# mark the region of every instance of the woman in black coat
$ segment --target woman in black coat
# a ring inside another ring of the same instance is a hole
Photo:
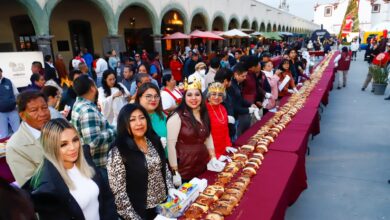
[[[40,220],[51,219],[65,220],[74,219],[108,219],[118,219],[112,193],[94,165],[89,154],[89,146],[85,145],[81,148],[80,139],[75,129],[70,123],[63,119],[53,119],[46,124],[42,130],[41,137],[41,141],[44,153],[44,158],[43,162],[31,180],[25,184],[24,188],[30,191],[35,208]]]

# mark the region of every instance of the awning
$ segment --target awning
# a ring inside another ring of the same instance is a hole
[[[225,39],[211,32],[205,31],[205,32],[198,30],[196,30],[192,32],[189,36],[192,38],[199,38],[211,40],[223,40]]]
[[[263,34],[260,32],[255,32],[250,34],[252,36],[260,36]]]
[[[233,29],[228,31],[227,31],[220,34],[220,36],[221,36],[225,38],[248,38],[251,36],[237,29]]]
[[[286,36],[293,36],[293,33],[289,32],[277,32],[281,35]]]
[[[280,37],[278,32],[261,32],[261,36],[262,36],[267,39],[278,40],[282,40],[282,38]]]
[[[190,36],[187,35],[180,32],[176,32],[176,33],[169,35],[163,38],[165,40],[173,40],[186,39],[190,39]]]

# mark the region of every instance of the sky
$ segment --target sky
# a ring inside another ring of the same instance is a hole
[[[312,21],[314,17],[314,5],[317,3],[324,3],[335,2],[335,0],[287,0],[287,4],[289,5],[289,13],[290,13],[299,17]],[[278,7],[280,3],[280,0],[258,0],[256,1],[262,2],[273,7],[279,8]]]

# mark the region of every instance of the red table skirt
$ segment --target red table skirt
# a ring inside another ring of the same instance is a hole
[[[269,151],[266,155],[264,160],[256,175],[252,179],[251,183],[248,188],[238,206],[231,215],[225,218],[229,220],[244,220],[248,219],[265,220],[280,220],[284,219],[285,211],[291,203],[289,199],[294,192],[295,181],[295,177],[299,171],[297,170],[298,158],[296,154],[277,151]],[[200,177],[208,179],[208,184],[211,184],[215,181],[216,173],[207,171]]]
[[[15,181],[15,180],[7,163],[5,157],[1,157],[3,158],[0,158],[0,177],[4,179],[9,183],[11,183]]]
[[[325,55],[324,51],[309,51],[309,55],[312,56],[325,56]]]

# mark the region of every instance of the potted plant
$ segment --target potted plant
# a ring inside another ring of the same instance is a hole
[[[379,66],[373,65],[372,64],[369,68],[370,73],[372,74],[373,80],[373,84],[374,94],[379,95],[384,95],[387,85],[388,73],[386,69]]]

